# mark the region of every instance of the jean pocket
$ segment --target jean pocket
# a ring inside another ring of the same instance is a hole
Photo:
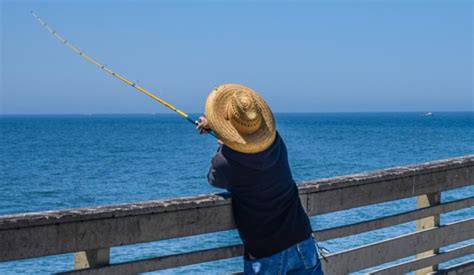
[[[315,241],[313,237],[311,237],[297,244],[297,250],[300,257],[303,262],[305,269],[310,269],[318,265],[319,260],[318,257]]]

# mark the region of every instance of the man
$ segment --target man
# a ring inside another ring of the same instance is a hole
[[[244,244],[244,274],[322,274],[315,241],[312,235],[311,225],[299,199],[297,187],[293,179],[288,162],[286,146],[276,130],[273,114],[263,99],[254,91],[244,86],[235,84],[227,84],[218,87],[209,94],[205,108],[205,117],[201,117],[197,129],[202,133],[207,133],[212,129],[219,139],[219,146],[209,171],[208,178],[211,185],[229,190],[232,197],[232,208],[239,234]]]

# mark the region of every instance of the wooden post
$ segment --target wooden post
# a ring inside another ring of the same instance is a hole
[[[74,262],[74,269],[80,269],[98,267],[109,265],[110,259],[110,248],[102,248],[104,249],[99,249],[77,252],[75,253]]]
[[[417,208],[422,208],[436,205],[441,203],[441,192],[436,192],[434,193],[426,194],[417,197]],[[416,223],[416,227],[417,231],[418,231],[430,228],[437,227],[440,225],[440,215],[438,214],[436,215],[417,220]],[[422,275],[433,272],[438,270],[438,265],[433,265],[416,271],[414,275]],[[439,248],[436,249],[417,254],[416,257],[417,259],[440,253],[439,252]]]

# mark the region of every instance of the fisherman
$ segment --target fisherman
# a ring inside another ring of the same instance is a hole
[[[232,197],[232,208],[238,231],[244,245],[244,274],[323,274],[318,255],[316,241],[313,236],[309,219],[302,206],[298,193],[298,189],[292,176],[287,157],[287,150],[283,140],[275,129],[275,121],[271,110],[264,100],[254,91],[244,86],[236,84],[228,84],[217,87],[209,94],[205,107],[205,116],[200,118],[197,128],[202,135],[208,133],[212,130],[218,137],[219,148],[212,160],[208,175],[209,183],[215,187],[228,189]]]

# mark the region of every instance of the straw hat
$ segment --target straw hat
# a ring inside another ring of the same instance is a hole
[[[214,89],[208,96],[205,107],[205,115],[211,128],[225,145],[237,151],[244,153],[257,153],[263,151],[271,146],[276,136],[274,117],[269,107],[263,99],[254,91],[247,87],[237,84],[225,84]]]

